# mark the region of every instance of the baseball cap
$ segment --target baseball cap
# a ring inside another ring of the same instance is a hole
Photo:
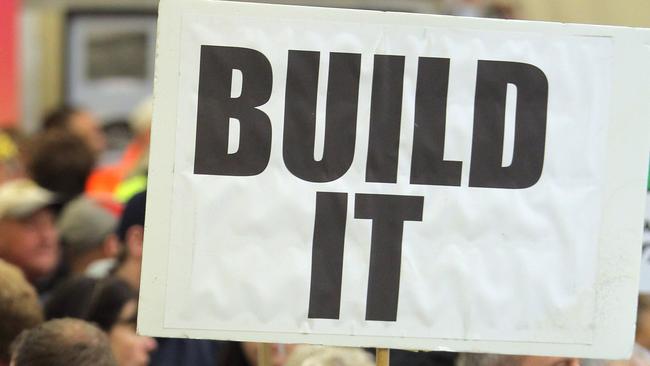
[[[31,180],[27,179],[16,179],[0,185],[0,219],[12,218],[15,219],[22,219],[27,217],[39,210],[43,208],[51,206],[57,202],[53,193],[39,186]]]
[[[100,246],[109,235],[114,232],[117,225],[117,215],[112,212],[106,207],[96,200],[85,196],[81,196],[71,201],[66,205],[61,214],[58,221],[57,226],[66,249],[71,255],[80,254]]]
[[[126,238],[126,234],[129,228],[136,225],[144,226],[145,218],[146,194],[146,190],[133,196],[126,204],[122,213],[116,232],[121,242],[124,242]]]

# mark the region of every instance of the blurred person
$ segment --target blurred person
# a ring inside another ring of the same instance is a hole
[[[44,306],[45,319],[48,320],[60,318],[73,318],[84,319],[87,315],[90,305],[90,301],[99,279],[85,276],[73,276],[66,279],[53,290],[45,301]]]
[[[106,194],[115,195],[121,202],[125,202],[133,195],[146,189],[146,181],[152,113],[152,98],[149,97],[140,103],[129,116],[129,126],[135,135],[125,150],[119,162],[98,169],[90,176],[86,186],[86,192],[93,194]]]
[[[107,277],[115,264],[115,258],[120,251],[121,247],[115,231],[117,224],[117,218],[122,210],[122,206],[114,201],[95,197],[88,197],[84,195],[73,200],[62,210],[57,225],[60,233],[64,256],[69,268],[69,277],[54,289],[45,303],[46,319],[65,317],[83,318],[87,311],[92,292],[99,279]]]
[[[509,19],[515,19],[517,16],[515,9],[510,1],[504,0],[442,0],[441,7],[444,13],[456,16],[485,17]]]
[[[488,5],[485,12],[486,17],[506,19],[514,19],[518,18],[517,12],[513,5],[503,1],[494,1]]]
[[[0,184],[10,180],[24,177],[24,168],[20,156],[18,147],[9,134],[1,130],[0,131]]]
[[[284,365],[289,366],[374,366],[375,362],[369,353],[359,348],[335,347],[316,346],[306,345],[299,345],[292,352]]]
[[[66,261],[72,275],[78,275],[86,273],[91,264],[104,259],[116,258],[119,248],[118,238],[115,232],[117,224],[117,216],[122,208],[115,202],[103,202],[96,198],[80,196],[68,203],[60,214],[57,224],[60,233],[61,243]]]
[[[119,366],[144,366],[149,364],[150,358],[149,354],[156,348],[156,341],[149,337],[136,335],[137,305],[137,293],[126,283],[119,278],[111,277],[98,282],[92,292],[85,319],[96,324],[107,333],[113,353]]]
[[[19,268],[0,259],[0,366],[8,366],[10,361],[9,347],[11,343],[23,330],[35,327],[43,321],[43,314],[35,290],[25,278]]]
[[[134,196],[126,203],[118,224],[116,231],[119,240],[121,244],[121,251],[118,256],[116,265],[113,270],[116,277],[120,278],[130,285],[135,291],[139,291],[142,262],[146,197],[146,192],[142,192]]]
[[[560,357],[533,356],[518,356],[514,358],[520,362],[518,365],[523,366],[574,366],[587,365],[588,361],[582,361],[576,358]]]
[[[77,136],[65,130],[53,130],[36,135],[28,147],[27,160],[28,171],[33,180],[41,186],[56,193],[63,202],[69,201],[84,192],[86,182],[95,164],[96,159],[86,144]]]
[[[55,289],[45,306],[46,318],[51,319],[66,317],[82,319],[95,324],[107,333],[112,351],[118,365],[123,366],[131,366],[148,365],[150,360],[149,353],[156,348],[156,342],[152,338],[137,335],[135,330],[137,315],[137,293],[129,285],[119,278],[111,277],[100,279],[81,276],[77,276],[67,280]]]
[[[129,118],[130,127],[134,132],[135,136],[124,155],[123,160],[126,167],[129,160],[134,162],[128,172],[121,180],[114,190],[115,197],[121,202],[125,202],[137,193],[144,191],[147,185],[148,165],[150,139],[153,103],[151,98],[147,98],[142,102],[136,108]]]
[[[637,317],[637,323],[635,336],[635,340],[637,344],[647,350],[650,350],[650,294],[639,294],[638,300]]]
[[[103,153],[106,148],[106,139],[99,122],[90,112],[82,109],[69,106],[63,106],[58,109],[49,113],[43,120],[43,131],[62,130],[70,132],[81,138],[89,148],[93,155],[97,158]]]
[[[461,353],[456,361],[456,366],[581,366],[591,366],[602,365],[602,362],[593,360],[580,360],[575,358],[561,357],[529,356],[504,355],[471,353]]]
[[[134,291],[139,292],[142,263],[146,201],[146,190],[135,195],[126,203],[117,227],[117,234],[121,244],[121,252],[118,256],[116,265],[112,272],[114,276],[125,281]],[[151,366],[186,365],[200,366],[205,365],[214,365],[219,352],[220,343],[215,341],[167,338],[157,338],[158,347],[151,355]]]
[[[60,260],[60,250],[53,208],[55,201],[53,194],[37,185],[32,180],[20,179],[5,183],[0,186],[0,258],[5,260],[19,267],[30,282],[36,286],[40,293],[49,289]]]
[[[112,354],[108,340],[105,334],[95,326],[78,319],[65,318],[48,321],[32,329],[23,332],[12,345],[12,366],[115,366],[116,362]]]

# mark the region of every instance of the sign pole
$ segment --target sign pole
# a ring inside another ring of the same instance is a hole
[[[268,343],[259,343],[258,346],[258,365],[261,366],[272,366],[272,361],[271,363],[272,355],[272,344]]]
[[[389,366],[390,354],[390,350],[385,348],[377,348],[376,351],[376,366]]]

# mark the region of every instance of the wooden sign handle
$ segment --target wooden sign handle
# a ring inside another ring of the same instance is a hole
[[[268,343],[258,343],[258,366],[272,366],[272,344]]]
[[[389,349],[381,348],[377,348],[376,351],[376,366],[389,366],[390,361],[390,351]]]

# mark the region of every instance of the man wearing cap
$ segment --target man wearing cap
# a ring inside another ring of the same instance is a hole
[[[54,273],[59,263],[60,251],[54,213],[51,206],[55,203],[54,195],[28,179],[20,179],[5,183],[0,186],[0,258],[15,265],[21,269],[28,280],[37,286],[50,278]]]
[[[122,252],[118,255],[117,264],[115,270],[115,275],[125,281],[135,290],[139,291],[142,259],[145,214],[146,192],[143,192],[136,195],[127,202],[125,206],[118,224],[116,231],[118,238],[122,244]]]
[[[57,223],[67,263],[72,274],[96,274],[87,272],[89,265],[98,263],[104,259],[115,257],[119,250],[119,243],[114,232],[117,225],[117,218],[120,208],[115,208],[116,202],[104,202],[98,199],[85,196],[80,196],[69,202],[63,210]]]

